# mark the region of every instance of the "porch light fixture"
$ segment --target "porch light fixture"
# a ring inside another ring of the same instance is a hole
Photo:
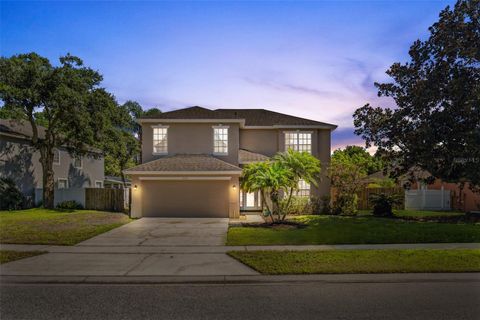
[[[134,188],[136,191],[138,187],[136,186],[138,185],[134,185]]]
[[[234,191],[236,188],[236,184],[234,184],[233,187]]]

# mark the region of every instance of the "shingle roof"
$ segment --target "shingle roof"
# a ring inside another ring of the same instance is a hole
[[[0,132],[3,132],[12,134],[19,135],[25,138],[32,138],[33,132],[30,124],[26,121],[22,120],[0,119]],[[45,128],[42,126],[38,126],[38,135],[40,139],[45,138]]]
[[[22,120],[4,119],[0,119],[0,133],[5,133],[14,135],[24,139],[31,140],[33,137],[33,131],[31,125],[28,121]],[[38,136],[39,139],[44,139],[46,132],[46,128],[37,124]],[[86,145],[88,151],[95,153],[102,153],[103,151],[97,148]]]
[[[153,172],[151,171],[168,172],[173,171],[177,172],[186,171],[186,172],[193,171],[239,171],[243,170],[237,166],[236,166],[209,155],[197,154],[180,154],[178,155],[168,156],[142,164],[123,171],[127,174],[134,172]]]
[[[220,109],[212,110],[197,106],[181,109],[180,109],[151,116],[141,117],[141,119],[240,119],[245,119],[245,126],[325,126],[334,129],[336,125],[326,123],[302,118],[263,109]]]
[[[239,163],[242,164],[253,162],[256,162],[265,161],[269,159],[269,157],[262,154],[251,152],[247,150],[241,149],[239,149],[238,155],[239,159]]]

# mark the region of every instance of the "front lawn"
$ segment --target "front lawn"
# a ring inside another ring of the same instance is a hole
[[[0,264],[1,264],[21,259],[38,255],[46,253],[47,252],[37,251],[16,251],[4,250],[0,250]]]
[[[227,245],[298,245],[321,244],[377,244],[400,243],[417,243],[480,242],[480,223],[449,223],[429,222],[407,221],[399,219],[378,218],[371,216],[348,217],[344,216],[299,216],[293,220],[305,224],[304,228],[277,228],[248,226],[250,227],[233,227],[229,228]]]
[[[263,274],[279,275],[284,274],[329,274],[352,273],[399,273],[440,272],[480,272],[480,250],[476,249],[462,250],[416,250],[341,250],[319,251],[233,251],[228,254]]]
[[[11,211],[0,211],[0,243],[17,244],[37,244],[60,245],[73,245],[97,235],[105,232],[130,222],[129,217],[121,213],[117,213],[87,210],[81,210],[63,211],[34,208],[34,209]]]
[[[393,211],[395,216],[398,217],[417,217],[421,218],[434,217],[452,217],[465,215],[465,213],[464,212],[454,211],[432,211],[410,210],[402,210],[394,209]],[[372,215],[372,210],[359,210],[359,215]]]

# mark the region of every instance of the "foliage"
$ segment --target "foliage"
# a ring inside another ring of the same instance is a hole
[[[68,201],[64,201],[57,204],[57,209],[74,210],[84,209],[83,208],[83,206],[79,203],[74,200],[66,200]]]
[[[385,179],[372,179],[368,185],[367,184],[367,188],[373,188],[371,189],[378,188],[392,188],[396,186],[397,185],[393,179],[387,178],[383,178]]]
[[[2,111],[18,120],[26,121],[32,128],[32,147],[39,151],[43,175],[43,196],[45,208],[53,208],[54,200],[53,149],[63,147],[74,156],[84,155],[95,157],[100,155],[92,151],[90,146],[101,140],[111,125],[110,120],[116,112],[116,103],[114,97],[100,87],[102,76],[96,71],[83,65],[83,61],[79,58],[69,54],[59,58],[59,66],[52,65],[49,60],[35,53],[29,53],[0,58],[0,98],[3,102]],[[45,127],[45,134],[40,133],[39,123]]]
[[[289,215],[307,215],[313,213],[313,207],[309,197],[292,196],[288,202],[288,198],[285,198],[280,201],[280,205],[282,206],[284,214]]]
[[[274,161],[277,161],[281,167],[286,168],[291,174],[292,181],[288,189],[288,194],[287,199],[284,205],[287,207],[289,206],[294,192],[298,189],[299,181],[303,180],[311,186],[317,186],[319,182],[317,182],[320,177],[321,168],[321,164],[319,160],[307,152],[297,152],[290,149],[285,152],[279,153],[274,157]],[[281,210],[284,211],[282,221],[285,217],[286,213],[286,209],[281,206]]]
[[[350,161],[359,165],[365,173],[365,174],[369,175],[383,170],[386,165],[377,152],[374,157],[364,148],[357,146],[347,146],[343,149],[338,149],[334,151],[332,155],[332,159],[338,159],[336,158],[346,159],[350,159]]]
[[[381,217],[393,217],[393,206],[398,205],[402,203],[402,198],[397,194],[390,194],[392,195],[382,193],[378,194],[371,194],[369,199],[373,204],[373,215]]]
[[[15,210],[22,209],[25,203],[25,199],[22,193],[17,187],[12,179],[6,178],[0,178],[0,199],[1,197],[0,206],[0,210]]]
[[[294,191],[298,189],[298,181],[302,179],[309,183],[315,185],[320,172],[320,161],[307,152],[303,153],[289,150],[285,153],[276,155],[272,161],[259,162],[246,165],[243,170],[241,181],[241,189],[247,192],[260,192],[263,203],[266,209],[264,215],[270,218],[272,222],[279,222],[285,219],[287,212],[286,208],[289,208]],[[283,195],[288,195],[286,199],[282,200]]]
[[[280,203],[281,192],[286,190],[291,187],[293,179],[291,172],[290,172],[279,164],[279,162],[266,161],[264,162],[252,163],[244,167],[242,174],[241,189],[247,192],[260,192],[263,204],[267,210],[263,214],[272,220],[272,222],[282,220],[282,214],[280,211]]]
[[[357,161],[356,157],[351,157],[343,152],[339,152],[333,157],[327,174],[331,182],[331,185],[335,188],[336,192],[332,205],[332,214],[336,214],[355,215],[357,212],[357,205],[358,199],[357,194],[366,184],[367,171],[362,163]]]
[[[408,172],[410,168],[416,166],[445,181],[458,183],[471,182],[471,186],[480,186],[480,97],[480,0],[458,0],[453,9],[447,7],[440,13],[439,20],[429,28],[430,36],[425,41],[416,40],[409,50],[410,61],[406,63],[394,63],[386,73],[394,80],[389,83],[375,83],[379,96],[392,97],[397,107],[393,109],[374,108],[368,104],[354,112],[355,133],[365,139],[367,147],[375,144],[381,154],[396,164],[393,174],[396,178]]]

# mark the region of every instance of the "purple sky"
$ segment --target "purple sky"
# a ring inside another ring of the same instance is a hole
[[[429,26],[438,20],[439,11],[454,1],[403,1],[257,2],[9,2],[1,1],[0,6],[0,47],[2,56],[34,51],[53,60],[68,52],[81,57],[87,65],[99,70],[104,76],[104,85],[122,102],[129,99],[139,101],[145,108],[158,107],[163,111],[195,105],[213,108],[264,108],[339,125],[334,133],[333,148],[362,143],[353,133],[352,112],[368,102],[383,106],[392,106],[392,101],[377,98],[373,81],[388,81],[385,71],[394,62],[408,60],[408,47],[414,40],[427,38]]]

